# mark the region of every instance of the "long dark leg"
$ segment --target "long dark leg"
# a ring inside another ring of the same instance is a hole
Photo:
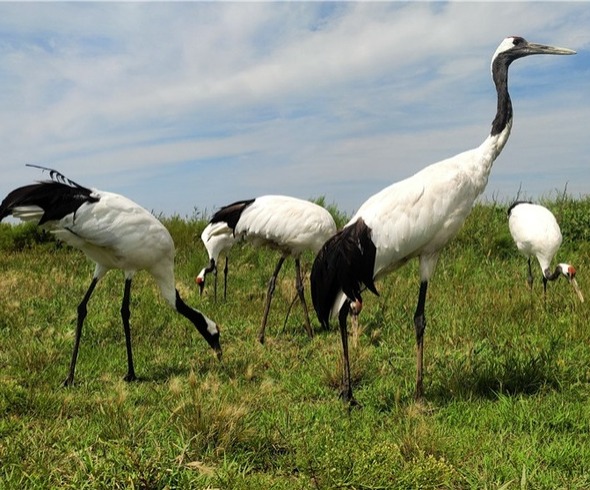
[[[130,302],[130,293],[132,281],[131,279],[126,279],[125,284],[123,300],[121,308],[121,315],[123,323],[126,344],[128,367],[128,371],[124,378],[125,381],[133,381],[137,379],[135,374],[133,362],[131,335],[129,322],[130,316],[130,310],[129,306]]]
[[[531,259],[529,256],[528,261],[528,271],[527,282],[529,286],[531,289],[532,291],[533,283],[533,278],[531,266]]]
[[[351,381],[348,346],[347,317],[350,310],[350,305],[349,301],[346,301],[340,310],[338,317],[343,351],[343,368],[342,387],[340,395],[343,400],[351,405],[358,405],[353,395]]]
[[[285,330],[288,320],[288,318],[290,314],[290,312],[295,302],[298,298],[298,295],[296,295],[293,299],[289,305],[285,318],[283,326],[283,330]]]
[[[78,314],[74,345],[69,371],[68,375],[64,382],[64,386],[69,386],[73,384],[74,380],[74,376],[78,353],[83,323],[87,314],[87,304],[95,288],[99,278],[94,277],[82,301],[77,307]]]
[[[351,318],[351,331],[352,343],[353,347],[357,348],[360,335],[360,329],[358,319],[358,313],[352,310],[350,314]]]
[[[224,301],[226,301],[227,297],[227,285],[228,265],[228,258],[227,255],[225,259],[224,276]]]
[[[309,316],[304,294],[304,287],[302,279],[300,263],[300,259],[296,257],[295,261],[296,271],[296,286],[297,292],[303,308],[305,319],[305,328],[310,338],[313,337],[313,331],[311,327]]]
[[[285,260],[285,256],[281,256],[276,266],[273,274],[269,281],[268,289],[265,307],[261,325],[258,336],[260,343],[264,343],[265,337],[265,330],[270,307],[276,284],[276,279]]]
[[[217,299],[217,268],[215,268],[213,272],[214,276],[214,300],[216,303]]]
[[[544,295],[544,300],[546,300],[546,294],[548,279],[544,274],[542,278],[543,283]]]
[[[417,358],[416,365],[417,369],[415,398],[417,401],[423,399],[423,337],[426,326],[425,311],[425,302],[428,283],[426,280],[420,283],[420,289],[417,307],[414,316],[414,320],[417,348]]]

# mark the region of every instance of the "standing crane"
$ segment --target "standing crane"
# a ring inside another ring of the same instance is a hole
[[[268,288],[262,321],[258,336],[259,342],[264,343],[266,325],[277,277],[285,260],[290,256],[295,259],[297,293],[303,308],[305,319],[305,327],[309,337],[313,336],[306,303],[300,265],[300,255],[307,250],[317,253],[326,240],[336,233],[336,225],[330,213],[323,207],[308,201],[281,195],[265,195],[253,199],[238,201],[221,208],[215,213],[210,222],[212,227],[211,238],[231,236],[238,240],[244,239],[255,247],[268,247],[279,251],[281,255],[268,284]],[[204,274],[200,286],[204,285]]]
[[[0,221],[10,214],[24,221],[33,221],[52,232],[57,238],[82,251],[96,264],[92,280],[89,287],[77,309],[78,314],[73,351],[68,375],[64,383],[65,387],[73,384],[83,323],[87,313],[87,304],[98,282],[110,269],[119,269],[124,272],[125,282],[121,313],[126,343],[128,370],[123,380],[132,381],[137,379],[134,369],[130,328],[130,296],[132,279],[137,271],[145,270],[153,276],[163,296],[170,306],[193,323],[196,328],[221,359],[220,333],[217,324],[199,311],[185,304],[175,286],[174,263],[175,247],[171,236],[162,223],[145,209],[127,198],[117,194],[84,187],[69,179],[57,171],[32,165],[50,172],[50,179],[18,188],[9,193],[0,205]]]
[[[212,272],[214,276],[214,294],[215,302],[217,299],[217,264],[220,254],[225,254],[224,281],[224,300],[226,300],[227,294],[228,255],[229,250],[231,249],[236,241],[233,230],[228,230],[223,222],[210,222],[205,228],[201,235],[201,239],[208,253],[209,259],[209,264],[201,270],[195,280],[198,286],[201,296],[205,285],[205,279],[206,275]]]
[[[529,202],[517,201],[508,208],[509,229],[518,249],[528,260],[528,272],[527,281],[532,291],[533,279],[531,264],[531,257],[536,256],[542,271],[544,293],[546,297],[547,282],[556,280],[562,275],[567,279],[582,302],[584,298],[575,278],[576,272],[575,268],[569,264],[563,263],[558,264],[552,273],[550,266],[552,260],[562,243],[562,235],[556,219],[550,210],[541,205],[533,204]]]
[[[492,57],[491,70],[497,93],[497,110],[490,133],[480,146],[428,166],[409,178],[389,186],[371,197],[362,205],[346,226],[323,246],[313,264],[311,275],[311,290],[314,307],[321,324],[327,328],[331,315],[338,315],[343,351],[344,370],[341,396],[346,401],[355,404],[351,386],[347,339],[347,317],[349,313],[357,315],[362,307],[361,292],[366,288],[377,294],[374,281],[399,268],[415,257],[419,258],[420,286],[414,321],[417,348],[415,397],[419,402],[423,397],[423,341],[426,324],[425,306],[428,283],[434,272],[441,249],[456,235],[472,208],[474,201],[484,191],[493,162],[505,146],[511,130],[513,119],[512,105],[507,86],[509,65],[517,59],[534,54],[568,55],[576,53],[572,50],[531,43],[520,37],[508,37],[502,41]]]

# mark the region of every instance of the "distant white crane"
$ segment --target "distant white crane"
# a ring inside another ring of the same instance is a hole
[[[82,301],[79,305],[74,345],[68,376],[64,383],[67,387],[73,383],[83,323],[87,313],[87,304],[99,280],[111,269],[121,269],[126,277],[121,312],[126,342],[128,370],[124,381],[137,380],[133,364],[130,325],[130,295],[132,279],[137,270],[145,270],[153,276],[163,296],[172,308],[192,322],[220,359],[222,354],[219,329],[215,322],[183,301],[175,287],[174,264],[175,247],[171,236],[161,222],[141,206],[121,195],[84,187],[67,178],[57,171],[32,165],[50,172],[51,179],[34,184],[20,187],[10,192],[0,205],[0,221],[10,214],[25,221],[33,221],[49,230],[59,239],[84,252],[96,265],[91,283]]]
[[[214,276],[214,298],[217,299],[217,265],[218,259],[221,254],[225,254],[224,281],[224,301],[227,297],[228,254],[229,251],[236,242],[236,238],[232,230],[227,228],[224,223],[216,223],[210,222],[205,228],[201,235],[201,239],[208,253],[209,259],[209,264],[201,270],[196,278],[196,282],[199,288],[200,294],[202,294],[205,284],[206,275],[212,272]]]
[[[286,258],[291,256],[295,259],[296,273],[296,289],[304,311],[306,330],[309,336],[313,336],[306,303],[300,265],[300,255],[307,250],[317,253],[326,240],[336,233],[336,225],[330,213],[323,207],[308,201],[281,195],[265,195],[253,199],[238,201],[224,207],[216,212],[210,222],[211,229],[210,238],[232,236],[237,240],[243,239],[256,247],[268,247],[279,251],[281,256],[269,281],[265,306],[258,338],[262,344],[265,339],[265,329],[278,274]]]
[[[528,260],[528,273],[527,282],[532,290],[533,278],[531,266],[531,258],[535,255],[541,268],[544,292],[546,296],[547,282],[556,280],[562,275],[567,279],[582,302],[584,298],[575,278],[576,272],[575,268],[569,264],[563,263],[558,264],[552,273],[550,266],[552,260],[562,243],[562,236],[560,228],[555,217],[550,210],[540,205],[521,201],[517,201],[508,208],[509,229],[518,249]]]
[[[426,167],[411,177],[387,187],[367,200],[344,228],[324,245],[314,261],[311,276],[312,300],[321,324],[327,327],[331,315],[338,314],[342,342],[344,365],[342,395],[344,400],[354,404],[349,367],[346,320],[349,313],[357,314],[362,307],[361,292],[365,287],[377,294],[374,281],[402,266],[414,257],[419,257],[420,277],[420,289],[414,320],[417,349],[417,367],[415,397],[419,401],[423,396],[423,338],[426,324],[425,306],[428,283],[434,272],[441,249],[456,235],[471,210],[475,200],[485,188],[492,165],[506,143],[511,130],[513,118],[512,106],[507,87],[509,66],[515,59],[536,54],[568,55],[576,53],[572,50],[530,43],[520,37],[507,37],[499,46],[493,56],[491,66],[492,76],[497,92],[497,110],[489,135],[480,146]]]

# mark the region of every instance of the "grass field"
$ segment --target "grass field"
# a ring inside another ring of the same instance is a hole
[[[412,318],[419,289],[416,261],[378,283],[379,297],[366,293],[358,342],[351,350],[355,395],[363,408],[350,410],[338,399],[341,348],[338,330],[322,331],[314,315],[315,336],[311,340],[305,334],[301,309],[296,302],[285,325],[283,320],[295,293],[293,263],[286,264],[277,286],[264,347],[256,341],[268,279],[278,256],[240,244],[231,253],[228,300],[214,303],[211,279],[201,298],[193,280],[208,258],[198,237],[206,221],[193,217],[163,219],[177,243],[177,286],[187,301],[220,323],[224,356],[221,364],[193,326],[166,306],[147,273],[137,274],[132,293],[131,322],[138,382],[125,383],[126,357],[119,310],[124,286],[121,272],[111,272],[99,285],[89,305],[73,388],[63,388],[72,346],[77,306],[90,282],[93,265],[79,252],[58,244],[28,226],[0,226],[0,488],[279,489],[575,489],[590,488],[590,338],[588,302],[581,304],[564,279],[549,284],[545,302],[538,269],[533,292],[526,287],[526,260],[518,254],[508,232],[505,204],[478,204],[460,234],[443,253],[428,293],[425,347],[425,406],[414,403],[415,350]],[[557,260],[576,265],[580,287],[590,300],[590,200],[559,197],[547,203],[561,222],[565,241]],[[304,259],[307,278],[313,256]]]

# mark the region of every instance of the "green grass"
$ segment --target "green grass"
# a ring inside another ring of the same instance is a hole
[[[32,227],[0,225],[0,489],[56,488],[385,489],[590,489],[590,338],[587,303],[581,304],[563,279],[549,285],[545,302],[538,270],[533,292],[526,287],[526,260],[517,253],[508,233],[504,204],[478,204],[459,235],[443,253],[428,293],[425,347],[425,406],[414,404],[415,351],[412,318],[418,293],[417,263],[410,264],[378,283],[379,298],[366,292],[359,341],[351,350],[355,395],[363,408],[350,411],[338,398],[341,348],[338,330],[323,332],[314,316],[315,338],[306,338],[301,309],[296,303],[285,326],[286,307],[295,296],[293,263],[287,262],[280,276],[263,347],[256,340],[268,279],[278,258],[274,252],[259,251],[242,244],[232,250],[227,302],[213,300],[211,280],[201,298],[193,280],[207,259],[198,237],[206,222],[202,219],[173,217],[163,219],[177,243],[177,286],[187,301],[221,324],[224,359],[220,364],[193,326],[166,306],[147,273],[137,274],[132,291],[131,322],[138,383],[123,383],[126,366],[124,339],[119,313],[123,287],[122,273],[112,271],[96,289],[84,328],[74,388],[63,388],[72,347],[76,308],[90,282],[93,267],[80,252],[59,245]],[[576,265],[580,286],[589,298],[590,201],[562,196],[547,203],[561,221],[565,242],[558,259]],[[309,276],[311,254],[303,262]]]

